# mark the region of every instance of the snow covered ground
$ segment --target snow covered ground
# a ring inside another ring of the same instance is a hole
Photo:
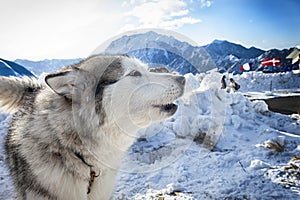
[[[251,72],[233,76],[229,74],[227,78],[232,77],[242,86],[238,93],[230,94],[220,89],[221,75],[213,72],[209,74],[201,74],[194,76],[190,74],[185,75],[187,79],[186,94],[178,101],[179,109],[175,115],[169,120],[154,124],[147,128],[139,131],[140,138],[129,150],[118,175],[118,179],[113,199],[120,200],[132,199],[141,200],[155,199],[160,200],[178,200],[225,199],[229,200],[238,199],[261,199],[265,200],[272,199],[300,199],[300,115],[284,115],[268,111],[267,105],[262,101],[251,101],[242,94],[250,92],[268,93],[272,80],[272,90],[290,90],[297,91],[300,86],[300,78],[290,73],[272,74],[267,74]],[[13,195],[13,188],[4,161],[3,145],[0,145],[0,199],[11,199]],[[0,124],[0,141],[6,135],[8,119],[3,118]]]
[[[241,75],[233,76],[234,80],[236,80],[241,86],[240,92],[242,92],[247,95],[252,99],[264,99],[277,97],[292,96],[290,95],[296,96],[300,96],[300,86],[299,79],[300,79],[299,75],[291,72],[279,73],[270,73],[268,74],[260,72],[246,72]]]

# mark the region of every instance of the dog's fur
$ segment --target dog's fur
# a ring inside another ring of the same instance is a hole
[[[112,193],[116,174],[124,152],[128,149],[135,139],[135,134],[139,128],[144,127],[155,121],[163,120],[173,115],[177,108],[172,102],[183,94],[185,79],[181,76],[173,75],[169,73],[158,73],[150,72],[146,69],[146,65],[135,59],[125,56],[98,56],[90,57],[82,62],[46,76],[43,82],[28,78],[0,77],[0,107],[2,112],[9,113],[14,113],[5,144],[8,163],[17,193],[17,199],[57,199],[64,200],[69,199],[76,200],[92,199],[103,200],[109,199]]]

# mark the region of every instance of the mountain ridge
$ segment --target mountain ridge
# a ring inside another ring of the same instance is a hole
[[[267,51],[254,47],[247,48],[239,44],[233,43],[226,40],[215,40],[211,43],[203,46],[196,46],[186,41],[182,41],[171,35],[165,35],[153,31],[142,33],[137,33],[130,35],[124,35],[114,40],[108,45],[106,49],[95,51],[94,54],[127,54],[142,60],[144,62],[150,64],[150,67],[154,67],[162,65],[166,65],[171,71],[177,71],[182,74],[189,73],[199,73],[208,71],[216,67],[220,72],[239,73],[243,73],[239,69],[241,65],[248,63],[252,63],[252,70],[260,70],[260,61],[267,57],[277,57],[281,58],[283,68],[291,65],[290,61],[284,58],[292,51],[292,48],[280,50],[278,49],[272,49]],[[35,62],[17,59],[16,62],[25,66],[29,69],[39,75],[43,69],[40,68],[47,68],[47,72],[56,70],[64,66],[71,65],[83,59],[78,58],[76,59],[56,59],[40,61],[35,61]]]

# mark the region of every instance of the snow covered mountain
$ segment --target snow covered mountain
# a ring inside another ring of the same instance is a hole
[[[280,50],[276,49],[272,49],[267,51],[262,50],[254,47],[248,48],[243,47],[242,45],[236,44],[226,41],[215,40],[211,44],[204,46],[205,50],[209,53],[221,72],[225,72],[226,71],[230,73],[242,73],[239,69],[240,66],[246,63],[252,63],[252,70],[263,70],[263,67],[261,65],[261,61],[265,58],[280,58],[281,62],[281,71],[285,71],[290,70],[294,67],[297,67],[297,64],[293,66],[291,64],[291,60],[287,60],[286,57],[292,52],[293,48]]]
[[[52,59],[50,60],[48,59],[40,61],[32,61],[28,60],[20,59],[15,60],[15,62],[26,67],[28,69],[32,71],[37,75],[39,75],[44,72],[52,72],[57,70],[63,67],[68,66],[79,62],[83,59],[78,58],[76,59]]]
[[[282,69],[286,71],[288,70],[290,71],[292,69],[297,69],[299,65],[297,63],[293,65],[291,63],[292,60],[290,59],[285,59],[293,50],[295,48],[289,48],[291,49],[286,49],[280,50],[276,49],[272,49],[265,52],[261,55],[260,56],[258,59],[261,60],[264,58],[280,58],[281,62]]]
[[[297,64],[291,66],[291,61],[284,58],[293,50],[292,48],[282,50],[274,49],[266,51],[254,47],[246,48],[241,45],[226,41],[216,40],[210,44],[203,46],[196,46],[181,40],[170,35],[166,35],[152,31],[149,32],[130,35],[124,35],[114,40],[104,49],[96,49],[93,54],[127,54],[137,58],[148,64],[151,67],[159,67],[163,65],[168,67],[172,71],[176,71],[182,74],[191,73],[195,74],[208,71],[216,67],[221,73],[226,72],[236,74],[242,73],[239,68],[242,65],[246,63],[252,63],[252,70],[262,70],[261,65],[261,61],[265,58],[281,58],[281,70],[286,71],[291,69],[297,67]],[[42,72],[48,72],[57,70],[64,66],[67,66],[78,62],[82,59],[78,58],[79,59],[66,59],[62,60],[58,59],[39,61],[35,62],[27,60],[17,60],[14,62],[21,64],[38,75]]]
[[[206,51],[207,51],[214,61],[216,65],[217,65],[221,72],[225,72],[225,71],[237,73],[239,72],[239,67],[245,63],[249,62],[253,63],[257,63],[258,61],[258,57],[266,51],[253,47],[249,48],[246,48],[241,45],[232,43],[227,41],[216,40],[209,44],[205,46],[204,47]]]
[[[249,59],[251,58],[255,58],[259,56],[265,52],[265,51],[262,50],[254,47],[248,48],[246,48],[241,45],[232,43],[225,40],[224,41],[218,40],[214,40],[212,43],[205,46],[203,46],[210,55],[215,59],[219,58],[217,57],[222,57],[226,55],[233,55],[239,58]]]
[[[0,75],[5,76],[24,76],[22,75],[30,76],[34,76],[34,74],[27,69],[25,67],[18,64],[14,62],[6,60],[0,58]]]
[[[189,43],[180,41],[172,36],[162,35],[164,34],[159,34],[153,31],[149,31],[149,32],[141,34],[136,34],[128,36],[126,35],[113,41],[105,50],[104,52],[98,52],[96,53],[113,54],[127,54],[135,57],[149,64],[153,67],[163,65],[167,66],[170,70],[174,70],[182,74],[188,73],[189,72],[194,74],[202,72],[205,72],[214,68],[214,64],[212,59],[207,53],[203,47],[190,45]]]
[[[246,48],[241,45],[229,42],[228,41],[216,40],[210,44],[203,46],[195,46],[172,36],[166,35],[152,31],[130,35],[125,35],[118,38],[111,42],[109,46],[103,51],[96,51],[96,53],[113,54],[127,54],[136,57],[147,63],[149,63],[154,67],[161,65],[165,65],[172,70],[175,70],[182,74],[189,72],[194,73],[204,72],[216,67],[218,68],[220,72],[227,72],[236,74],[243,72],[239,70],[240,66],[246,63],[252,63],[252,70],[259,70],[262,60],[267,57],[279,57],[282,61],[282,66],[281,71],[285,70],[286,66],[290,65],[289,61],[284,58],[293,50],[291,49],[279,50],[275,49],[267,51],[262,50],[254,47]]]

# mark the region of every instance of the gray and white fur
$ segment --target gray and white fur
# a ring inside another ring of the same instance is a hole
[[[167,119],[176,112],[177,107],[173,102],[183,94],[185,81],[184,77],[167,73],[156,73],[148,71],[146,65],[135,59],[125,56],[105,56],[97,55],[89,58],[77,64],[53,73],[46,75],[43,82],[28,78],[4,77],[0,76],[0,111],[13,114],[12,120],[5,143],[8,164],[17,193],[17,199],[72,200],[105,200],[110,199],[114,186],[115,178],[123,156],[136,138],[135,134],[141,128],[147,126],[153,122]]]

